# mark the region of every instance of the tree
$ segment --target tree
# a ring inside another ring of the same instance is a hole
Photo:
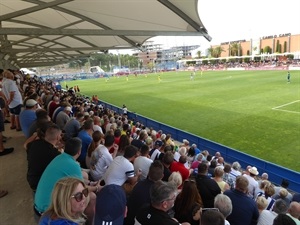
[[[267,53],[271,54],[272,52],[272,48],[269,46],[265,46],[264,51],[262,52]]]
[[[197,51],[197,55],[200,60],[201,57],[202,52],[201,51]]]
[[[238,43],[232,43],[230,46],[230,55],[233,56],[239,56],[241,52],[241,45]]]
[[[218,58],[219,57],[221,56],[221,53],[225,51],[221,45],[219,46],[217,46],[214,50],[214,57]]]
[[[210,48],[207,49],[208,53],[209,56],[214,57],[214,49],[211,45]]]

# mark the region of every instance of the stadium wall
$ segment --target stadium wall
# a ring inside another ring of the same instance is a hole
[[[147,127],[151,127],[155,130],[162,130],[166,134],[171,134],[173,139],[179,141],[185,139],[189,140],[190,143],[195,143],[200,150],[207,150],[213,155],[216,151],[220,152],[224,158],[226,162],[231,163],[238,161],[244,169],[249,165],[257,167],[260,174],[265,172],[269,174],[269,180],[275,184],[280,185],[283,178],[289,181],[289,189],[295,192],[300,193],[300,173],[291,170],[267,161],[260,159],[239,151],[195,135],[178,129],[159,122],[140,115],[133,112],[129,112],[128,117],[143,124]],[[105,102],[100,103],[105,107],[115,111],[121,114],[123,113],[122,109],[118,107]]]

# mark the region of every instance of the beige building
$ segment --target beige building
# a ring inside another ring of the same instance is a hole
[[[296,53],[300,56],[300,34],[294,35],[288,34],[284,34],[265,36],[258,39],[251,39],[248,41],[244,40],[240,40],[228,42],[221,43],[220,45],[216,45],[212,46],[213,48],[220,47],[224,50],[219,57],[225,57],[234,56],[236,55],[230,55],[230,49],[233,44],[236,44],[240,46],[239,50],[236,56],[240,56],[254,55],[266,53],[265,50],[269,49],[269,54],[276,53],[286,53],[284,52],[292,53]]]

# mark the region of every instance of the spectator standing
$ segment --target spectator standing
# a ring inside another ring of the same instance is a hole
[[[19,116],[21,111],[22,103],[22,97],[17,85],[14,81],[14,74],[11,72],[7,70],[6,69],[3,73],[4,76],[2,84],[2,90],[6,98],[10,113],[11,129],[16,129],[17,131],[21,131],[20,121],[19,120]]]

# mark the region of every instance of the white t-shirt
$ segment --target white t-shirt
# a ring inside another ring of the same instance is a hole
[[[148,175],[150,165],[152,164],[153,160],[150,159],[145,156],[141,156],[137,157],[134,161],[134,169],[137,174],[137,172],[140,168],[142,172],[140,177],[138,178],[141,180],[146,179]]]
[[[104,176],[105,184],[107,185],[111,184],[115,184],[121,186],[125,183],[128,178],[133,177],[134,177],[134,167],[132,163],[129,160],[122,156],[117,156],[113,161],[107,170]]]
[[[103,134],[102,128],[98,125],[93,125],[93,131],[96,132],[94,131],[99,131]]]
[[[259,216],[257,225],[268,225],[273,224],[273,221],[277,215],[278,214],[273,211],[267,210],[263,210]]]
[[[92,153],[91,158],[91,160],[90,165],[91,163],[90,169],[90,173],[93,179],[93,180],[97,181],[102,179],[107,169],[110,165],[112,163],[113,159],[112,155],[110,154],[108,149],[103,145],[99,145]]]

